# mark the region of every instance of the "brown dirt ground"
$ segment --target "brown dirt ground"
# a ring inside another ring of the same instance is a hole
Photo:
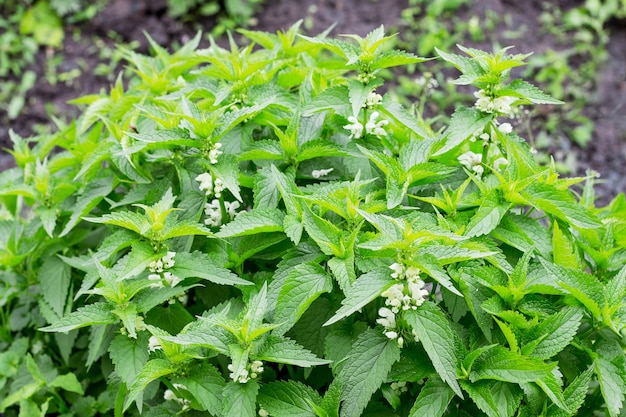
[[[78,116],[78,109],[66,102],[82,95],[94,93],[109,87],[116,74],[96,75],[92,70],[101,61],[102,48],[95,43],[96,38],[110,46],[114,45],[108,34],[115,31],[123,42],[138,41],[139,51],[146,52],[148,44],[143,33],[147,32],[159,44],[169,47],[183,43],[196,33],[198,26],[208,32],[214,23],[210,18],[193,25],[175,21],[166,14],[166,0],[115,0],[95,18],[76,27],[67,27],[63,48],[59,51],[40,51],[35,62],[31,67],[38,75],[36,85],[28,92],[27,104],[18,118],[9,122],[5,114],[0,114],[0,147],[9,147],[8,131],[10,127],[23,136],[33,135],[33,127],[38,124],[51,124],[46,108],[52,104],[58,117],[65,119]],[[601,205],[608,203],[612,197],[626,190],[626,21],[609,22],[611,35],[608,47],[610,58],[600,69],[595,87],[590,93],[590,104],[584,113],[595,122],[595,129],[591,143],[584,150],[567,140],[561,140],[557,146],[563,152],[576,152],[579,164],[578,174],[583,174],[588,167],[600,173],[602,182],[597,187]],[[401,11],[408,7],[408,0],[266,0],[261,11],[256,15],[257,23],[254,28],[271,32],[287,28],[299,19],[307,18],[312,25],[307,32],[316,34],[335,24],[332,34],[355,33],[363,36],[381,24],[390,27],[399,26]],[[471,8],[465,7],[458,10],[458,17],[464,19],[474,15],[483,16],[488,9],[494,11],[499,15],[510,14],[512,27],[525,28],[523,39],[516,42],[516,51],[542,53],[555,42],[550,36],[538,30],[542,2],[538,0],[523,2],[511,0],[478,0]],[[81,75],[70,83],[49,84],[44,75],[46,54],[62,54],[63,61],[56,70],[60,73],[81,67]],[[559,0],[557,5],[565,10],[580,2],[573,0]],[[10,165],[10,158],[0,154],[0,170]],[[77,28],[81,36],[73,36]],[[503,39],[499,44],[508,44]]]

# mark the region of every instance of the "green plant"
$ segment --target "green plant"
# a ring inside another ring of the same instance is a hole
[[[248,27],[253,21],[253,16],[263,3],[263,0],[227,0],[223,1],[213,0],[209,1],[195,0],[168,0],[168,14],[174,18],[179,19],[192,21],[197,20],[197,16],[218,16],[218,22],[211,31],[211,34],[215,36],[223,35],[226,31],[241,27]]]
[[[626,201],[621,194],[607,208],[594,207],[593,178],[560,178],[553,166],[539,165],[525,142],[505,120],[523,104],[560,104],[527,82],[509,77],[511,69],[523,65],[528,55],[510,55],[506,49],[493,54],[461,47],[466,57],[438,50],[439,56],[462,72],[455,83],[474,86],[477,100],[473,107],[458,107],[441,135],[390,97],[378,95],[384,69],[424,62],[413,54],[384,47],[389,40],[381,26],[364,38],[353,35],[344,40],[298,36],[298,23],[284,33],[241,31],[254,44],[196,50],[201,35],[172,54],[153,43],[154,57],[123,51],[134,73],[126,90],[120,78],[109,93],[81,98],[84,114],[58,133],[25,140],[12,133],[17,168],[1,173],[0,261],[0,413],[69,416],[120,415],[306,416],[523,416],[620,415],[626,388],[623,330],[626,323]],[[569,188],[582,183],[580,194]]]

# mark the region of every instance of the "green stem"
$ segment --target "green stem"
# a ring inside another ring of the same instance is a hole
[[[127,390],[126,386],[124,382],[120,382],[120,384],[117,396],[115,401],[114,416],[115,417],[123,417],[124,405],[124,401],[127,391]]]

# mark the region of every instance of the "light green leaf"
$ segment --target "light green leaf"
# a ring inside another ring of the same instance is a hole
[[[214,415],[219,415],[223,406],[222,392],[226,384],[221,374],[215,367],[208,363],[204,362],[195,365],[182,376],[177,376],[171,379],[173,383],[183,385],[193,396],[203,409]]]
[[[564,102],[551,97],[536,87],[521,79],[516,79],[508,86],[507,86],[506,90],[512,90],[517,93],[521,97],[528,100],[534,104],[564,104]]]
[[[253,235],[261,233],[274,232],[283,232],[283,227],[284,215],[282,211],[278,209],[268,208],[256,208],[248,212],[242,212],[232,221],[222,226],[220,230],[217,234],[218,237],[225,238],[238,236]]]
[[[229,270],[216,264],[215,260],[205,253],[196,251],[192,253],[182,252],[177,253],[174,258],[175,263],[170,271],[176,276],[181,279],[189,278],[189,277],[205,279],[220,285],[252,285],[252,283],[241,278]]]
[[[448,128],[445,133],[444,137],[439,143],[441,144],[439,148],[433,155],[436,156],[441,155],[455,148],[476,131],[485,127],[487,123],[493,119],[493,115],[485,115],[480,111],[474,108],[459,107],[453,114]]]
[[[595,276],[580,271],[567,269],[563,267],[553,264],[541,258],[539,258],[549,277],[559,286],[566,290],[592,313],[597,318],[601,317],[601,311],[600,306],[605,304],[603,286]]]
[[[553,222],[552,234],[553,256],[555,264],[573,269],[577,269],[579,266],[578,260],[571,243],[564,233],[561,230],[557,221]]]
[[[256,160],[260,159],[273,160],[280,160],[287,159],[283,149],[278,141],[274,140],[260,140],[254,142],[251,147],[248,148],[239,156],[239,160],[245,161],[246,160]]]
[[[123,382],[128,386],[132,386],[137,376],[141,371],[149,359],[148,344],[149,337],[147,332],[141,332],[135,340],[125,335],[119,334],[112,340],[109,349],[109,354],[117,372]]]
[[[593,375],[593,367],[590,367],[579,375],[564,391],[564,398],[569,408],[570,413],[559,408],[553,404],[548,409],[547,417],[570,417],[571,413],[576,413],[583,404],[588,392],[590,383]]]
[[[359,310],[376,298],[383,292],[395,283],[388,269],[378,269],[362,275],[356,280],[347,292],[345,299],[342,302],[342,306],[323,326],[328,326],[346,317]]]
[[[411,53],[400,50],[393,50],[382,53],[372,64],[372,67],[376,69],[389,68],[389,67],[400,66],[424,62],[430,60],[429,58],[422,58],[415,55]]]
[[[39,267],[38,278],[41,288],[41,293],[44,299],[59,317],[63,316],[71,282],[71,273],[69,265],[56,256],[50,256],[44,260],[43,264]]]
[[[63,390],[76,393],[80,395],[84,395],[84,391],[82,385],[78,380],[75,374],[71,373],[67,373],[58,376],[48,384],[52,387],[62,388]]]
[[[448,384],[459,397],[464,398],[458,382],[456,373],[457,365],[460,360],[458,357],[458,342],[448,319],[435,304],[427,301],[416,310],[408,310],[405,314],[405,318],[408,323],[416,333],[426,352],[441,379]]]
[[[284,232],[294,244],[294,245],[298,245],[302,236],[302,233],[304,229],[301,220],[295,216],[291,215],[285,215],[283,223]]]
[[[227,330],[220,326],[216,326],[216,320],[201,318],[189,325],[189,328],[185,330],[176,336],[163,336],[162,339],[170,342],[186,346],[191,345],[195,345],[209,348],[225,355],[229,355],[229,345],[236,344],[238,340]]]
[[[326,89],[306,104],[303,109],[303,116],[309,116],[315,113],[330,110],[334,110],[336,114],[343,115],[347,115],[351,106],[349,99],[348,87],[344,85],[342,86],[337,86]]]
[[[426,383],[422,388],[413,406],[410,411],[409,417],[441,417],[448,407],[448,405],[454,396],[454,391],[444,382],[436,376],[433,376],[428,379]]]
[[[542,338],[530,353],[522,350],[523,353],[542,359],[548,359],[560,352],[570,344],[577,332],[583,318],[583,314],[581,310],[576,308],[568,308],[543,320],[531,333],[528,339],[530,341]]]
[[[624,371],[617,368],[617,366],[611,362],[609,358],[605,358],[600,355],[594,360],[594,368],[610,417],[618,417],[622,408],[624,399],[624,395],[626,391],[626,384],[624,380],[620,375],[623,375]]]
[[[303,212],[303,224],[306,231],[309,235],[317,244],[326,255],[343,256],[342,243],[343,242],[341,230],[329,221],[319,216],[308,209]]]
[[[307,367],[330,364],[330,361],[317,358],[313,353],[299,345],[295,342],[287,338],[273,336],[269,336],[266,341],[259,349],[256,358],[260,360],[264,360],[272,362],[288,364],[303,367]]]
[[[178,220],[175,222],[166,221],[165,227],[157,234],[160,241],[165,241],[165,240],[183,236],[191,236],[196,235],[207,236],[211,236],[214,234],[209,229],[200,224],[190,220]]]
[[[333,142],[330,142],[326,140],[313,140],[307,142],[301,146],[297,153],[296,159],[299,163],[304,161],[322,157],[329,157],[344,156],[348,155],[341,147]]]
[[[73,213],[60,234],[59,237],[64,237],[77,225],[81,218],[89,213],[95,206],[99,204],[102,199],[112,191],[114,187],[113,180],[110,176],[103,178],[99,178],[88,184],[85,189],[77,199],[72,208]]]
[[[257,382],[253,380],[251,380],[246,383],[242,384],[235,382],[228,382],[224,388],[223,395],[223,400],[222,415],[225,417],[256,417],[256,402],[259,386]]]
[[[427,162],[430,149],[433,143],[429,140],[426,143],[426,138],[432,137],[419,125],[418,120],[415,116],[411,114],[388,94],[384,94],[383,101],[379,109],[381,114],[394,120],[398,124],[409,130],[419,138],[423,138],[424,140],[425,149],[420,154],[422,155],[420,159],[415,160],[413,163]]]
[[[626,291],[626,265],[606,284],[606,288],[605,292],[608,306],[611,307],[618,306],[624,302],[624,295]]]
[[[419,253],[417,258],[413,263],[424,272],[435,280],[444,287],[454,294],[463,297],[462,293],[455,287],[445,270],[441,266],[435,256],[428,253]],[[445,254],[448,248],[454,249],[452,251],[457,253],[453,256],[457,256],[458,252],[454,251],[457,248],[450,247],[446,247],[441,251]],[[443,248],[437,245],[432,248]],[[438,253],[436,250],[432,253]],[[427,250],[428,246],[424,249]]]
[[[500,203],[500,202],[495,191],[485,195],[476,213],[466,227],[464,235],[472,237],[476,236],[487,235],[498,226],[503,217],[507,212],[510,206],[510,203]]]
[[[112,313],[113,307],[105,302],[96,302],[82,307],[66,316],[62,318],[57,322],[49,326],[39,329],[40,331],[53,332],[67,332],[78,328],[100,324],[115,324],[118,320]]]
[[[297,381],[276,381],[262,386],[258,396],[257,401],[263,409],[267,411],[271,416],[278,417],[316,417],[315,411],[312,405],[319,405],[322,399],[318,393],[314,389]]]
[[[510,351],[506,348],[497,346],[487,351],[475,360],[470,376],[471,382],[487,379],[516,383],[535,382],[549,377],[553,377],[552,372],[554,365],[547,364],[539,359],[521,355]]]
[[[278,297],[276,310],[273,321],[281,325],[274,330],[273,334],[278,335],[283,334],[295,324],[315,299],[317,299],[322,293],[332,291],[333,287],[331,278],[321,266],[310,264],[298,265],[289,272],[280,292]]]
[[[124,404],[124,409],[127,409],[130,405],[146,387],[149,383],[162,377],[175,373],[177,369],[169,360],[163,359],[153,359],[148,361],[136,377],[134,384],[130,388],[128,395]],[[142,402],[137,402],[137,406],[140,412],[142,411]]]
[[[108,213],[98,218],[92,217],[85,217],[84,220],[95,223],[108,224],[125,228],[133,231],[141,235],[144,235],[152,228],[147,218],[143,215],[135,212],[125,211],[119,211],[121,212]]]
[[[394,363],[400,359],[400,351],[395,340],[391,340],[373,329],[368,329],[360,335],[354,343],[337,376],[343,388],[342,399],[341,417],[359,417],[369,402],[372,395],[381,385],[385,380]]]

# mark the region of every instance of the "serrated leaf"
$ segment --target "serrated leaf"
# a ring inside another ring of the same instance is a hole
[[[501,203],[498,198],[496,192],[491,192],[484,197],[477,211],[470,221],[465,230],[463,235],[472,237],[486,235],[496,228],[510,207],[510,203]]]
[[[551,316],[542,321],[531,334],[530,340],[538,339],[539,337],[543,337],[540,342],[536,345],[532,351],[526,354],[542,359],[549,359],[567,347],[575,336],[583,318],[582,310],[574,308],[569,308]]]
[[[71,273],[69,265],[64,262],[59,258],[55,256],[50,256],[44,260],[43,264],[39,267],[38,278],[41,288],[41,293],[44,299],[59,317],[63,316],[71,282]]]
[[[572,245],[560,228],[557,221],[554,221],[552,231],[553,257],[555,264],[574,269],[578,268],[578,261],[573,249]]]
[[[564,102],[551,97],[536,87],[521,79],[516,79],[508,86],[506,88],[514,91],[519,94],[523,98],[528,100],[534,104],[564,104]]]
[[[435,256],[428,253],[419,253],[418,258],[414,261],[415,265],[435,280],[441,285],[454,294],[463,297],[462,293],[455,287],[445,270],[441,266]],[[432,248],[441,248],[439,245]],[[458,252],[454,255],[454,256],[458,256]],[[434,253],[438,253],[435,250]]]
[[[422,154],[423,160],[418,159],[413,162],[415,163],[426,162],[433,142],[430,140],[430,136],[419,124],[417,118],[411,114],[399,103],[393,100],[389,94],[384,94],[383,101],[379,109],[382,115],[392,119],[398,124],[404,127],[412,132],[420,138],[424,139],[424,143],[425,147]]]
[[[58,376],[48,384],[50,385],[48,386],[60,388],[66,391],[75,393],[80,395],[84,395],[84,391],[82,385],[78,380],[75,374],[71,373],[67,373]]]
[[[316,299],[323,293],[332,291],[333,287],[331,278],[321,266],[310,264],[298,265],[289,272],[280,292],[276,303],[277,307],[274,316],[273,321],[281,325],[274,330],[273,334],[278,335],[283,334],[295,324],[311,304]]]
[[[104,178],[99,178],[88,184],[83,192],[80,194],[72,208],[73,212],[70,218],[59,235],[59,237],[65,236],[76,226],[83,216],[87,215],[95,206],[99,204],[101,200],[113,190],[114,185],[112,177],[108,177]]]
[[[303,224],[306,231],[324,253],[328,255],[343,256],[342,243],[343,242],[341,229],[340,229],[329,221],[319,216],[308,209],[303,212]]]
[[[301,162],[315,158],[344,156],[349,155],[341,147],[333,142],[331,142],[324,140],[311,140],[301,146],[296,155],[296,161]]]
[[[280,160],[287,159],[283,149],[278,141],[272,140],[260,140],[254,142],[252,145],[239,155],[239,160],[243,161],[248,160],[266,159],[267,160]]]
[[[214,415],[219,415],[223,406],[223,401],[222,392],[226,384],[221,374],[215,367],[208,363],[204,362],[194,366],[183,376],[177,376],[171,379],[173,383],[183,385],[193,396],[203,409]]]
[[[228,269],[218,266],[215,261],[209,255],[197,251],[192,253],[182,252],[177,253],[174,258],[175,264],[170,270],[174,275],[181,279],[189,278],[191,277],[204,279],[222,285],[252,285],[252,283],[239,277]]]
[[[385,380],[394,363],[400,359],[400,351],[395,340],[391,340],[373,329],[367,329],[355,341],[342,367],[337,376],[343,386],[341,417],[359,417],[366,407],[372,395],[381,385]]]
[[[422,58],[413,54],[412,53],[400,50],[393,50],[382,53],[372,64],[372,68],[377,69],[387,68],[397,66],[406,65],[424,62],[430,60],[429,58]]]
[[[416,310],[408,310],[405,314],[405,318],[408,323],[416,333],[425,350],[440,378],[450,386],[457,396],[464,398],[458,382],[456,372],[458,362],[460,361],[457,356],[457,349],[458,344],[449,321],[436,305],[427,301]]]
[[[278,209],[268,208],[256,208],[248,212],[242,212],[232,221],[222,226],[220,230],[217,234],[218,237],[224,238],[249,235],[272,232],[283,232],[283,227],[284,215],[282,211]]]
[[[593,375],[593,367],[590,367],[579,375],[565,390],[563,394],[566,402],[569,408],[569,412],[559,408],[555,405],[551,405],[548,410],[547,417],[568,417],[572,415],[571,413],[576,413],[583,404],[588,392],[590,383]]]
[[[105,302],[96,302],[82,307],[66,316],[62,318],[57,322],[45,327],[39,329],[40,331],[53,332],[67,332],[78,328],[100,324],[115,324],[118,320],[112,313],[113,307]]]
[[[607,304],[612,307],[619,305],[623,303],[623,298],[626,291],[626,265],[621,268],[619,272],[606,284],[606,288],[605,292],[607,300]]]
[[[173,343],[184,345],[195,345],[209,348],[223,354],[230,355],[229,345],[236,344],[238,340],[227,330],[220,326],[216,326],[216,320],[199,319],[191,324],[188,329],[175,336],[163,336],[162,339]]]
[[[344,115],[349,114],[350,105],[348,87],[344,85],[345,86],[337,86],[326,89],[307,103],[302,110],[303,116],[309,116],[322,111],[333,110],[340,115]]]
[[[449,126],[445,133],[444,137],[438,150],[434,152],[433,156],[441,155],[455,148],[476,131],[485,127],[487,123],[493,119],[493,115],[485,115],[480,111],[474,108],[469,108],[461,107],[456,110],[452,116]]]
[[[592,313],[596,317],[601,317],[601,311],[600,306],[605,304],[603,287],[596,277],[587,273],[568,269],[551,263],[541,258],[539,258],[549,277],[559,286],[566,290]]]
[[[149,335],[145,332],[141,332],[135,340],[125,335],[119,334],[112,340],[109,349],[109,354],[117,372],[123,382],[128,386],[132,386],[137,376],[149,359],[148,344]]]
[[[621,376],[625,372],[621,370],[607,358],[598,356],[594,362],[594,368],[610,417],[616,417],[620,415],[620,411],[623,405],[624,397],[626,390],[626,385],[624,380]]]
[[[526,356],[512,352],[505,348],[497,346],[487,351],[475,360],[469,377],[472,382],[488,379],[514,383],[534,382],[553,376],[551,372],[554,366],[545,363],[539,359]]]
[[[125,211],[119,211],[121,212],[108,213],[98,218],[92,217],[85,217],[84,220],[95,223],[115,225],[116,226],[122,227],[135,232],[141,235],[145,235],[150,230],[151,226],[147,218],[143,215],[135,212]]]
[[[299,381],[278,381],[263,385],[258,395],[257,400],[261,407],[271,415],[277,417],[317,417],[313,405],[319,405],[322,399],[318,393],[310,387],[300,382]]]
[[[536,182],[531,184],[520,193],[528,202],[536,208],[553,215],[566,222],[571,224],[576,227],[584,229],[593,229],[601,226],[601,224],[593,214],[582,205],[577,202],[569,191],[557,189],[554,185]]]
[[[270,335],[267,339],[265,343],[260,347],[256,357],[258,359],[272,362],[288,364],[303,367],[309,367],[329,364],[330,361],[317,358],[313,353],[299,345],[295,342],[287,338],[274,336]]]
[[[300,242],[304,228],[302,223],[298,217],[291,215],[287,215],[284,217],[283,224],[284,232],[294,244],[294,245],[298,245]]]
[[[433,376],[428,379],[426,383],[422,388],[409,414],[410,417],[441,417],[448,407],[448,405],[454,396],[454,391],[444,382],[436,376]]]
[[[227,417],[256,417],[256,402],[259,386],[253,379],[244,384],[233,382],[227,383],[223,391],[223,399],[222,416]]]
[[[148,361],[136,377],[134,384],[130,388],[128,395],[124,404],[124,409],[127,409],[130,405],[146,387],[151,382],[159,378],[172,374],[177,371],[177,368],[166,359],[153,359]],[[138,402],[137,406],[140,412],[142,411],[142,402]]]
[[[471,384],[467,381],[460,381],[463,388],[478,407],[490,417],[512,417],[519,405],[522,398],[522,394],[518,387],[516,390],[513,385],[507,383],[487,381],[481,381]]]
[[[196,222],[189,220],[178,220],[170,225],[168,220],[165,226],[158,234],[158,239],[161,241],[183,236],[191,236],[195,235],[208,236],[212,236],[213,234],[210,229]]]
[[[378,269],[362,275],[355,281],[347,292],[345,299],[342,301],[342,305],[332,317],[323,326],[328,326],[350,315],[363,307],[379,296],[383,292],[395,283],[387,269]]]

